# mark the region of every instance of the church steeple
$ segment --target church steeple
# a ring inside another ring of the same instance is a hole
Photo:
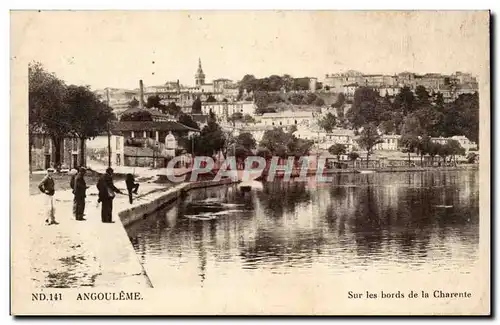
[[[195,75],[195,82],[196,86],[200,86],[204,84],[205,84],[205,75],[203,71],[201,63],[201,59],[199,57],[199,62],[197,71]]]

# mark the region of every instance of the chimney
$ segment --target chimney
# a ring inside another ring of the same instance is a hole
[[[139,81],[140,87],[140,97],[139,101],[140,105],[139,107],[140,109],[144,109],[144,96],[143,81],[141,80]]]

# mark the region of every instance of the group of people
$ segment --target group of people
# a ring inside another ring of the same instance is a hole
[[[101,203],[101,221],[104,223],[113,223],[112,219],[113,201],[115,197],[115,193],[124,194],[113,184],[113,168],[107,168],[105,173],[99,179],[97,183],[98,195],[98,204]],[[85,204],[86,192],[89,187],[85,180],[86,168],[80,167],[76,175],[72,176],[70,184],[74,197],[73,204],[73,214],[76,220],[81,221],[85,221]],[[55,171],[53,168],[49,168],[46,175],[40,183],[38,187],[41,192],[46,195],[47,217],[45,221],[47,225],[59,224],[55,219],[55,210],[54,203],[55,185],[53,175]],[[133,194],[137,194],[139,185],[135,180],[132,174],[127,174],[126,183],[130,204],[133,204]]]

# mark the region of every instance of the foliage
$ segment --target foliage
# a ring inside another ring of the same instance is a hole
[[[477,153],[473,152],[469,152],[466,158],[468,163],[476,163],[477,161],[478,156]]]
[[[128,107],[131,108],[137,108],[139,105],[140,103],[135,97],[128,103]]]
[[[284,158],[291,156],[298,157],[308,155],[313,145],[312,141],[301,139],[295,137],[292,132],[285,132],[280,128],[275,128],[272,130],[267,130],[264,134],[262,139],[259,145],[263,148],[267,149],[272,156],[278,156]]]
[[[338,161],[339,159],[340,161],[340,156],[346,154],[346,150],[347,150],[346,146],[343,144],[338,144],[338,143],[329,147],[328,150],[329,153],[336,156]]]
[[[249,133],[245,132],[238,135],[238,136],[236,139],[236,143],[240,145],[244,148],[248,150],[254,149],[256,146],[256,141],[251,133]]]
[[[207,97],[206,102],[215,102],[217,101],[213,95],[211,94]]]
[[[353,161],[357,160],[360,156],[357,152],[351,151],[348,155],[350,160]]]
[[[332,113],[328,112],[322,119],[320,119],[318,123],[320,127],[324,129],[326,132],[330,132],[335,128],[336,124],[336,118]]]
[[[378,144],[382,142],[382,139],[377,130],[377,128],[373,123],[364,125],[357,142],[358,142],[359,146],[365,150],[366,150],[367,164],[368,167],[369,156],[373,153],[373,147]]]
[[[193,101],[192,108],[192,113],[195,114],[202,114],[202,104],[200,98],[198,97]]]
[[[61,166],[61,145],[64,137],[74,136],[84,139],[92,138],[107,129],[108,122],[114,118],[110,108],[105,104],[101,102],[97,95],[87,87],[74,85],[68,86],[53,74],[46,71],[40,62],[31,62],[28,67],[29,77],[29,125],[30,155],[31,159],[31,145],[33,132],[43,131],[51,137],[55,150],[55,167]],[[79,163],[84,164],[84,155]]]
[[[192,154],[192,148],[194,148],[194,155],[212,156],[219,151],[225,146],[226,142],[226,138],[224,133],[218,124],[213,119],[209,119],[208,124],[202,129],[200,133],[188,139],[187,139],[185,147],[188,152]]]
[[[184,113],[180,113],[180,114],[178,117],[178,122],[186,126],[199,130],[199,125],[194,121],[190,115]]]
[[[128,113],[125,113],[120,116],[120,121],[152,121],[152,117],[151,113],[147,110],[140,110],[140,111]]]

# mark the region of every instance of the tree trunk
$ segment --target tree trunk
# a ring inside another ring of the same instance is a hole
[[[408,167],[412,167],[411,166],[410,151],[408,151],[408,164],[409,162]]]
[[[54,157],[54,167],[58,170],[60,169],[61,163],[61,137],[57,136],[51,136],[53,143]]]
[[[367,151],[367,155],[365,156],[367,156],[366,163],[366,167],[369,168],[369,151]]]
[[[85,138],[80,137],[80,160],[79,162],[81,167],[85,167]]]
[[[33,140],[33,136],[30,131],[29,134],[29,173],[32,174],[32,156]]]
[[[423,167],[423,155],[422,154],[420,155],[421,161],[421,167]]]

